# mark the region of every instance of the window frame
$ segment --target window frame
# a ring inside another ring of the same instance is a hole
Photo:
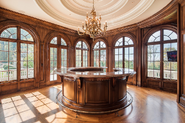
[[[75,46],[75,67],[77,67],[76,64],[76,59],[77,61],[76,56],[76,52],[77,54],[76,50],[80,50],[81,52],[81,67],[85,67],[83,65],[83,60],[84,62],[83,57],[83,51],[87,51],[87,62],[86,60],[87,64],[87,68],[89,65],[89,47],[87,43],[86,42],[86,41],[81,40],[79,41],[78,40]],[[81,42],[81,48],[76,47],[78,43],[79,42]],[[83,48],[83,42],[86,44],[87,48],[88,49]]]
[[[36,71],[36,58],[35,60],[36,56],[36,38],[34,34],[32,32],[30,28],[29,29],[23,26],[17,25],[9,25],[11,26],[6,26],[3,28],[2,29],[0,32],[0,34],[5,30],[9,28],[16,28],[17,30],[16,39],[10,38],[6,38],[0,37],[1,42],[2,41],[11,42],[16,42],[17,44],[17,62],[16,60],[17,64],[17,79],[15,80],[9,80],[9,79],[8,77],[8,81],[0,81],[0,83],[9,82],[7,83],[11,82],[15,82],[28,81],[34,81],[36,78],[36,73],[35,75]],[[33,78],[28,78],[28,69],[27,72],[27,78],[21,79],[21,44],[27,44],[28,47],[28,44],[33,44],[34,46],[34,58],[33,62],[34,60],[33,74]],[[25,40],[21,40],[21,29],[22,29],[28,32],[32,37],[33,41]]]
[[[166,40],[162,39],[164,38],[163,32],[165,31],[163,30],[169,30],[176,33],[177,35],[177,32],[173,29],[165,28],[161,28],[159,29],[153,30],[148,36],[148,38],[146,38],[146,54],[145,52],[146,58],[146,74],[145,72],[146,76],[146,79],[158,79],[168,81],[178,81],[175,79],[165,79],[164,76],[164,44],[173,43],[177,43],[177,39],[170,40]],[[148,45],[156,45],[159,44],[160,46],[160,76],[159,78],[153,77],[148,77],[148,54],[147,56],[148,52]],[[149,39],[151,35],[155,33],[155,32],[159,31],[160,31],[160,41],[154,42],[148,42]],[[171,70],[170,73],[171,75]]]
[[[107,67],[107,61],[108,63],[107,58],[107,44],[103,41],[105,40],[97,40],[94,44],[92,49],[93,51],[93,59],[92,66],[94,66],[94,59],[95,61],[94,56],[94,51],[99,51],[99,62],[98,67],[102,67],[100,65],[100,58],[101,58],[100,54],[101,50],[105,50],[106,52],[106,60],[105,58],[106,64],[105,62],[106,66],[104,67]],[[106,47],[104,48],[100,48],[100,42],[103,42],[104,43]],[[99,48],[96,49],[94,48],[98,41],[99,43]]]
[[[118,57],[120,55],[119,52],[119,48],[122,48],[122,55],[121,53],[122,57],[122,69],[123,68],[125,68],[125,62],[124,64],[125,60],[125,48],[129,48],[133,47],[133,55],[132,53],[133,57],[133,71],[135,66],[134,64],[135,62],[135,58],[134,51],[135,53],[134,46],[134,41],[132,40],[133,39],[128,36],[123,36],[119,38],[118,38],[114,44],[114,68],[116,68],[116,62],[115,57],[116,53],[115,55],[115,50],[118,49],[118,55],[117,53]],[[133,44],[131,45],[126,45],[124,44],[125,40],[125,37],[130,38],[130,41],[131,39]],[[123,45],[121,46],[115,46],[119,39],[123,38],[121,39],[123,39]],[[121,67],[119,67],[119,61],[118,63],[118,68],[121,68]],[[128,66],[130,62],[129,60],[128,64]],[[129,52],[128,55],[130,55]]]
[[[61,59],[61,49],[66,49],[67,51],[66,58],[67,56],[66,61],[66,67],[68,67],[68,44],[66,40],[65,41],[64,39],[63,36],[59,35],[55,36],[51,36],[53,37],[49,40],[49,64],[48,62],[49,66],[49,81],[52,82],[55,82],[59,80],[59,76],[57,74],[57,78],[58,79],[54,80],[51,81],[50,76],[51,75],[50,72],[50,59],[51,61],[50,56],[50,48],[57,48],[57,69],[60,69],[61,67],[61,61],[64,61],[62,60]],[[57,37],[57,44],[51,44],[52,39],[54,38]],[[61,39],[63,39],[64,40],[66,44],[66,47],[65,45],[61,45]]]

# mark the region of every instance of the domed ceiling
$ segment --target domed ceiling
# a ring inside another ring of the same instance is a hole
[[[15,0],[0,0],[0,7],[15,11],[19,13],[20,13],[40,19],[46,21],[75,30],[79,27],[81,27],[82,23],[85,20],[87,12],[90,13],[92,9],[93,5],[93,0]],[[102,25],[106,20],[108,24],[108,30],[109,30],[121,27],[135,23],[139,22],[149,17],[159,11],[163,8],[169,3],[172,1],[170,0],[94,0],[94,5],[98,18],[101,13],[102,21]]]

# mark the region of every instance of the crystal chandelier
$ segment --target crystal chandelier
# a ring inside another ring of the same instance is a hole
[[[91,15],[93,16],[91,17],[88,16],[88,11],[87,14],[85,21],[85,25],[83,21],[82,23],[82,27],[83,31],[82,33],[79,28],[78,26],[78,33],[79,35],[83,35],[87,34],[90,35],[90,38],[93,38],[93,41],[95,37],[98,36],[102,36],[106,33],[107,27],[107,20],[104,24],[104,29],[101,29],[101,14],[99,18],[96,17],[96,11],[94,7],[94,0],[93,1],[93,8],[90,14]]]

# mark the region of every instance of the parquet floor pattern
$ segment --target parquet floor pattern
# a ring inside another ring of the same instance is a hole
[[[183,107],[176,103],[176,94],[175,94],[153,89],[140,87],[129,85],[127,87],[128,91],[130,92],[134,99],[132,105],[125,109],[115,113],[100,115],[77,114],[61,107],[61,106],[56,103],[56,94],[60,91],[61,87],[60,85],[55,85],[53,86],[45,87],[40,89],[36,89],[12,94],[4,95],[0,96],[1,101],[0,108],[0,123],[21,123],[19,122],[26,123],[95,123],[99,122],[104,123],[185,123],[185,110]]]

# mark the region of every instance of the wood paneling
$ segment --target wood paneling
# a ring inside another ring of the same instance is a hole
[[[92,81],[86,81],[86,104],[94,104],[99,103],[99,104],[103,103],[101,104],[108,103],[109,101],[109,81],[107,80],[99,82],[94,81],[90,82]]]
[[[185,37],[185,31],[183,31],[185,28],[185,21],[184,17],[185,12],[184,1],[182,0],[172,0],[169,4],[160,11],[148,18],[138,23],[115,29],[107,31],[106,35],[103,37],[98,37],[94,40],[104,40],[107,46],[107,56],[106,63],[108,68],[107,71],[113,71],[114,65],[114,48],[113,44],[117,39],[117,37],[132,34],[134,42],[134,69],[137,73],[133,78],[129,78],[129,83],[139,86],[145,86],[159,89],[163,88],[165,90],[175,92],[175,88],[177,87],[178,101],[180,101],[180,97],[183,98],[182,94],[185,94],[184,77],[181,81],[185,69],[183,65],[185,60],[183,56],[185,53],[184,47]],[[68,66],[71,67],[75,66],[74,60],[75,58],[75,45],[78,40],[82,39],[86,41],[90,46],[89,53],[90,54],[88,58],[89,62],[89,66],[93,66],[93,46],[94,42],[92,40],[89,36],[79,36],[76,31],[41,20],[21,14],[8,10],[0,8],[0,31],[9,26],[20,26],[32,31],[37,41],[35,54],[36,54],[35,62],[36,64],[35,80],[28,84],[24,84],[20,83],[18,77],[18,82],[15,82],[7,84],[0,84],[0,94],[12,93],[12,92],[34,88],[42,87],[48,85],[55,84],[55,82],[51,83],[49,78],[50,74],[49,61],[49,43],[52,37],[59,35],[63,37],[68,44]],[[173,83],[160,81],[164,84],[154,81],[147,80],[146,75],[146,49],[145,36],[152,30],[157,27],[165,26],[163,25],[168,25],[168,27],[176,27],[179,29],[177,30],[179,37],[178,45],[179,47],[179,63],[179,75],[178,79],[177,86]],[[80,88],[77,92],[81,93]],[[183,69],[180,70],[181,66]],[[85,103],[84,101],[80,103]],[[81,101],[82,99],[78,100]]]

